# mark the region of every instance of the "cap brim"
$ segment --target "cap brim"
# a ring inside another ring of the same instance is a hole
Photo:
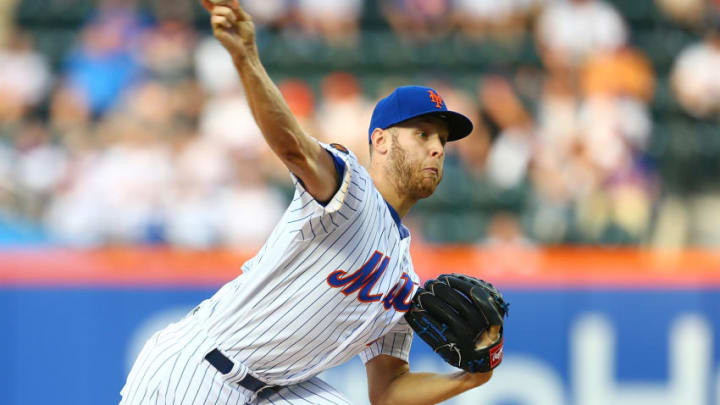
[[[452,111],[439,111],[426,114],[423,116],[435,116],[444,119],[448,124],[449,134],[448,141],[455,141],[463,138],[467,136],[472,132],[473,126],[472,121],[462,114]]]

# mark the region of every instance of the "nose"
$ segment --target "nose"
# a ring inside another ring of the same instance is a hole
[[[442,157],[444,153],[444,146],[442,142],[441,141],[439,136],[435,136],[437,137],[433,137],[433,139],[430,143],[430,153],[432,157],[441,158],[443,158]]]

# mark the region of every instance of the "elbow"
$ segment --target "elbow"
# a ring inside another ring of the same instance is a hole
[[[297,168],[301,169],[310,167],[312,161],[314,157],[312,152],[296,137],[290,137],[280,144],[276,145],[275,150],[276,155],[290,168]]]
[[[390,401],[387,397],[378,395],[374,396],[370,396],[370,404],[373,405],[392,405],[392,401]]]
[[[277,155],[282,159],[291,161],[305,158],[305,154],[298,136],[290,131],[283,131],[272,136],[269,138],[275,140],[271,145]]]
[[[295,166],[302,166],[307,164],[308,158],[303,154],[299,148],[289,148],[279,152],[278,154],[281,160],[286,163]]]
[[[371,405],[395,405],[397,401],[393,401],[390,394],[389,389],[387,389],[380,391],[378,390],[370,392],[369,399]]]
[[[278,156],[289,169],[297,176],[302,178],[304,174],[306,174],[311,166],[309,157],[298,148],[289,148],[278,153]]]

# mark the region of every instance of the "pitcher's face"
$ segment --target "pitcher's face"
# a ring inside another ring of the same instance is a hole
[[[449,135],[448,126],[444,120],[434,117],[420,117],[391,128],[391,143],[387,167],[388,173],[392,175],[399,191],[417,200],[428,197],[435,191],[443,176],[444,150]]]

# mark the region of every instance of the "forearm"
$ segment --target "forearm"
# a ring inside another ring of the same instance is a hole
[[[492,371],[485,373],[475,373],[459,372],[451,374],[416,373],[404,373],[393,379],[381,396],[372,405],[415,405],[436,404],[481,385],[488,381],[492,375]]]
[[[304,132],[290,110],[281,93],[269,76],[257,56],[252,56],[245,58],[233,58],[235,66],[240,76],[253,116],[270,148],[285,162],[291,162],[296,159],[302,159],[318,150],[315,141]]]

